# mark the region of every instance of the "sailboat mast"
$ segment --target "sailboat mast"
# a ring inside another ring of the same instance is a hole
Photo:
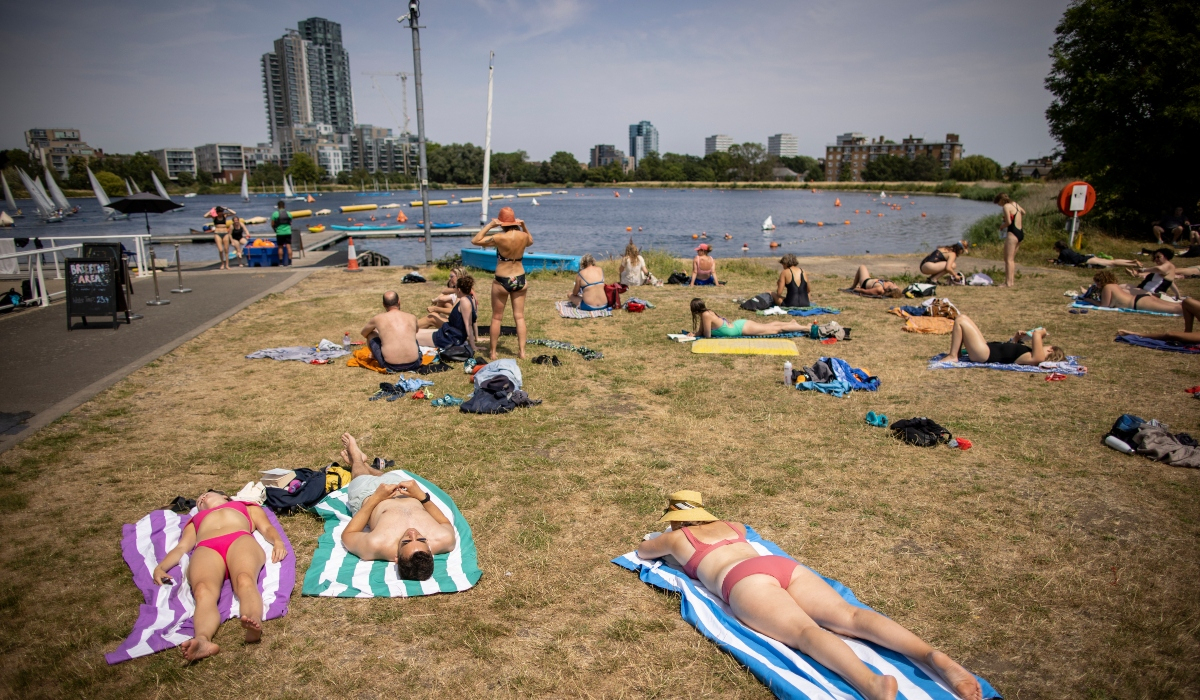
[[[488,90],[483,169],[482,180],[481,215],[480,222],[481,226],[486,225],[489,220],[490,155],[490,147],[492,124],[493,87],[494,59],[494,51],[489,54]]]

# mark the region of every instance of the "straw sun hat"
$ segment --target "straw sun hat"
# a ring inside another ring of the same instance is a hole
[[[658,522],[712,522],[719,519],[702,507],[702,496],[698,491],[684,490],[670,494],[668,508],[664,511],[664,515]]]
[[[512,226],[521,224],[522,220],[516,218],[513,209],[510,207],[504,207],[498,212],[497,219],[503,226]]]

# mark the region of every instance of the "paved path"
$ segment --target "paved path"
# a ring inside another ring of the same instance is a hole
[[[172,302],[165,306],[146,306],[146,301],[154,298],[152,279],[135,279],[131,308],[146,317],[113,330],[111,324],[81,328],[79,318],[74,319],[76,330],[67,331],[64,304],[60,301],[45,308],[33,308],[0,317],[0,346],[6,349],[0,368],[0,431],[4,431],[4,414],[32,413],[25,423],[13,427],[14,434],[0,434],[0,453],[132,372],[268,294],[284,290],[311,273],[313,269],[255,268],[216,273],[185,273],[185,286],[194,290],[188,294],[172,294],[167,291],[175,285],[175,274],[159,276],[161,297]]]

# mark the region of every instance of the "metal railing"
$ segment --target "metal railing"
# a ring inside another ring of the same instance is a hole
[[[61,246],[53,246],[49,248],[45,248],[0,255],[0,260],[28,257],[34,258],[28,261],[31,287],[35,287],[39,303],[42,307],[49,305],[51,298],[60,295],[65,295],[65,290],[47,295],[41,253],[52,252],[55,257],[55,265],[58,266],[57,252],[82,248],[83,243]]]
[[[49,241],[51,248],[45,248],[31,252],[36,253],[50,252],[57,245],[57,241],[66,240],[92,241],[118,239],[134,239],[134,254],[137,258],[138,264],[138,270],[137,277],[145,277],[150,275],[147,262],[149,257],[148,250],[151,236],[147,234],[127,234],[125,235],[59,236],[48,237],[44,236],[38,237],[41,241]],[[55,279],[63,279],[63,271],[57,253],[53,253],[53,260],[55,275]]]

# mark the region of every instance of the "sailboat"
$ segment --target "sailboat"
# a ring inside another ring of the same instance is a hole
[[[47,169],[43,174],[46,181],[50,196],[54,204],[66,214],[70,215],[74,213],[68,201],[52,175]]]
[[[96,177],[89,167],[85,166],[94,194],[106,215],[106,220],[117,219],[126,219],[129,215],[120,214],[113,209],[109,207],[110,202],[109,198]]]
[[[136,182],[131,180],[133,187],[133,193],[136,194],[140,194],[142,191]]]
[[[881,200],[883,198],[886,198],[886,195],[884,191],[881,191],[880,196]]]
[[[124,182],[127,192],[127,196],[132,196],[134,192],[131,183],[127,177]]]
[[[55,223],[63,221],[63,217],[41,188],[40,183],[30,177],[22,170],[18,169],[18,173],[23,185],[33,201],[38,212],[39,217],[47,223]]]
[[[294,191],[290,183],[290,177],[286,175],[283,182],[283,190],[284,188],[283,196],[288,199],[293,199],[295,195]]]
[[[533,198],[532,201],[532,205],[535,206],[540,206],[536,198]]]
[[[169,201],[173,201],[168,194],[161,182],[157,177],[156,173],[152,169],[151,174],[152,180],[159,195],[161,197]]]
[[[247,176],[244,171],[241,186],[241,195],[243,202],[249,202],[249,193]]]
[[[0,171],[0,180],[3,184],[3,189],[7,210],[13,218],[24,218],[23,212],[17,207],[9,185],[6,179]]]
[[[762,230],[766,231],[775,230],[776,227],[770,215],[764,221],[762,225]]]

